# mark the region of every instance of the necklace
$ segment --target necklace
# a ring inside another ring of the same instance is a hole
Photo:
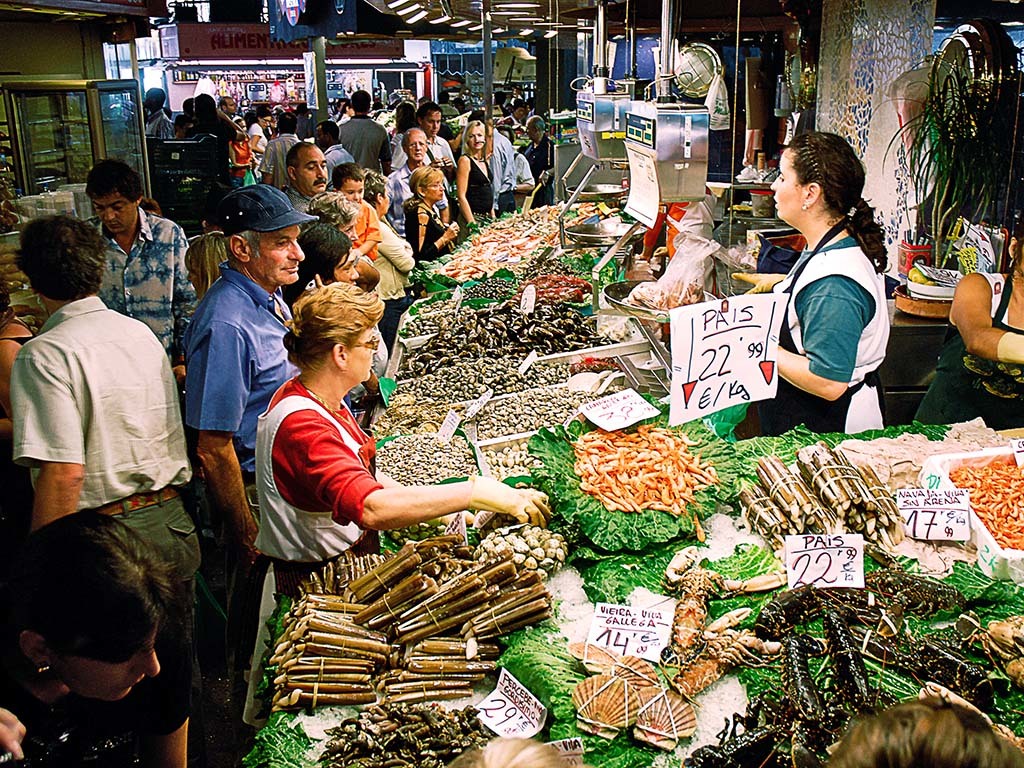
[[[313,399],[321,405],[331,413],[337,415],[341,413],[342,408],[333,407],[324,399],[313,390],[304,382],[302,382],[300,377],[300,382]]]

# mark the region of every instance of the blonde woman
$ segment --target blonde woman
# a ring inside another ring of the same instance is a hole
[[[410,284],[408,276],[415,265],[411,244],[394,230],[386,216],[391,204],[387,188],[387,179],[379,173],[368,171],[365,177],[364,200],[375,209],[379,219],[381,241],[378,247],[378,258],[375,264],[381,276],[377,291],[385,305],[384,315],[379,326],[386,348],[390,351],[395,341],[399,319],[412,301],[411,291],[407,290]]]
[[[474,120],[467,124],[464,142],[464,153],[459,159],[456,172],[456,185],[460,212],[465,224],[476,224],[478,217],[494,217],[494,197],[492,172],[486,154],[486,133],[484,125],[481,121]]]
[[[228,260],[227,239],[222,232],[216,231],[196,237],[190,242],[185,257],[188,277],[196,292],[197,301],[202,299],[205,294],[219,276],[219,265]]]
[[[417,263],[424,261],[432,261],[451,253],[455,241],[459,233],[459,225],[453,222],[446,227],[438,215],[434,206],[445,197],[445,176],[440,170],[432,166],[425,166],[415,169],[410,177],[409,182],[412,197],[403,204],[405,215],[405,237],[412,247],[414,258]]]
[[[564,764],[558,751],[552,746],[528,739],[510,738],[499,738],[490,742],[482,748],[477,748],[464,753],[451,763],[448,768],[561,768]]]

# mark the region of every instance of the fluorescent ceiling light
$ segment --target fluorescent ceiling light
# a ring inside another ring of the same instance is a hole
[[[414,4],[407,7],[399,9],[397,12],[399,15],[404,17],[412,14],[417,12],[421,10],[419,4]]]
[[[427,10],[420,10],[415,14],[405,19],[406,23],[411,24],[415,23],[421,20],[427,16]]]
[[[529,2],[513,2],[511,3],[499,3],[497,7],[504,9],[524,9],[537,8],[541,7],[541,3]]]
[[[453,22],[451,26],[454,28],[458,28],[468,26],[472,24],[473,22],[469,20],[464,19],[460,19],[460,20]]]
[[[387,7],[392,10],[394,10],[402,6],[414,1],[415,0],[391,0],[387,3]]]
[[[441,24],[452,20],[452,17],[447,15],[443,15],[437,18],[428,20],[428,24]]]
[[[556,37],[558,35],[558,31],[556,30],[550,30],[544,34],[544,37],[549,39],[552,38]]]
[[[474,25],[469,27],[468,30],[474,32],[482,30],[483,26],[482,24],[476,24]]]
[[[530,29],[521,29],[519,32],[520,35],[525,36],[529,36],[533,34],[534,30]]]

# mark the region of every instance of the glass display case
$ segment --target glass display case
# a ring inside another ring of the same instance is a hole
[[[14,170],[18,189],[24,194],[36,194],[68,184],[84,183],[89,170],[96,161],[105,158],[119,159],[134,168],[142,178],[148,195],[149,183],[145,149],[143,116],[138,82],[133,80],[83,80],[79,81],[8,81],[1,83],[7,127],[12,142]]]

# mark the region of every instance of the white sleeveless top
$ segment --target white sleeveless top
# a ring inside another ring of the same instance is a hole
[[[259,551],[273,558],[297,562],[309,562],[325,560],[351,548],[364,533],[356,523],[341,525],[333,520],[331,511],[312,512],[292,506],[282,496],[274,480],[272,454],[278,430],[286,417],[299,411],[312,410],[321,414],[337,428],[345,444],[359,461],[360,444],[327,410],[309,398],[291,394],[258,418],[256,449],[256,477],[260,508],[260,525],[255,544]]]

